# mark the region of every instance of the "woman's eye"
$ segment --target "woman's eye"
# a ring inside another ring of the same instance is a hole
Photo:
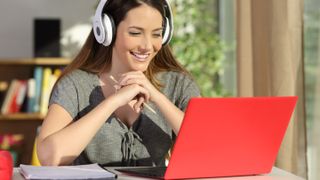
[[[140,35],[140,32],[129,32],[130,35],[135,36]]]
[[[159,38],[157,37],[162,37],[162,34],[160,33],[155,33],[157,34],[153,34],[153,36]]]

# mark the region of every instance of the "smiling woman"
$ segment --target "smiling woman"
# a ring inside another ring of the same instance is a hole
[[[76,58],[64,71],[62,75],[55,85],[50,99],[49,110],[42,127],[38,139],[38,156],[42,165],[82,164],[95,163],[112,166],[128,166],[149,165],[164,166],[166,154],[174,142],[175,136],[179,131],[187,104],[191,97],[200,96],[199,89],[189,74],[175,59],[168,44],[171,38],[173,29],[170,5],[166,0],[101,0],[97,8],[93,22],[93,30],[89,35],[86,42]],[[156,113],[142,107],[145,105],[154,109]]]
[[[132,10],[127,13],[127,17],[118,25],[117,32],[117,40],[114,46],[113,53],[112,65],[120,71],[124,72],[133,71],[146,71],[151,61],[161,48],[162,42],[162,16],[159,11],[157,11],[144,4]],[[145,21],[141,21],[142,18]]]

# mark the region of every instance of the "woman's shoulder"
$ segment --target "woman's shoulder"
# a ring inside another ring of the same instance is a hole
[[[191,76],[189,73],[179,72],[170,71],[162,73],[161,80],[163,87],[162,86],[162,91],[171,101],[181,105],[179,107],[184,110],[187,104],[187,100],[191,97],[195,97],[200,96],[200,91],[199,87],[195,81]]]
[[[161,73],[160,80],[164,86],[164,89],[170,90],[174,90],[175,91],[179,89],[191,88],[192,89],[198,89],[198,85],[190,74],[184,72],[168,71],[167,72],[163,72]]]
[[[72,85],[78,87],[88,85],[93,87],[97,84],[98,80],[96,79],[97,77],[97,75],[93,73],[88,72],[80,69],[77,69],[65,75],[59,80],[58,84],[67,84]]]
[[[160,78],[162,81],[169,82],[176,82],[189,81],[187,82],[193,81],[193,79],[190,74],[186,73],[186,72],[170,71],[165,71],[167,72],[163,72],[160,74]]]
[[[85,71],[80,69],[77,69],[65,75],[62,79],[67,79],[77,82],[81,82],[94,79],[96,75],[90,72]]]
[[[80,78],[89,77],[93,75],[94,74],[80,69],[76,69],[72,71],[66,75],[66,77],[71,78]]]

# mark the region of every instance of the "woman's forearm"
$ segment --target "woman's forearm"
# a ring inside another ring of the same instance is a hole
[[[101,103],[95,108],[86,115],[76,121],[71,123],[65,127],[61,129],[57,129],[57,131],[50,134],[46,135],[39,136],[38,143],[38,153],[39,159],[42,165],[64,165],[71,164],[74,159],[79,156],[97,132],[105,122],[108,117],[113,113],[116,107],[113,100],[109,98],[105,100]],[[54,114],[59,113],[52,110],[51,113],[49,109],[48,118],[54,118],[55,122],[58,120]],[[48,128],[50,124],[46,127],[45,123],[43,128]]]
[[[164,95],[160,93],[159,94],[155,99],[154,102],[171,126],[175,134],[178,134],[179,131],[184,117],[184,112],[177,107]]]

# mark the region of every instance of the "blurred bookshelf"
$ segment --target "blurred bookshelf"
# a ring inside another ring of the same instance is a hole
[[[34,65],[47,66],[52,66],[56,65],[60,66],[63,65],[67,65],[71,62],[70,59],[64,58],[33,58],[31,59],[0,59],[0,65],[31,65],[36,66]]]
[[[62,69],[72,61],[66,58],[51,58],[9,59],[0,59],[0,81],[2,89],[1,88],[0,109],[0,148],[9,150],[16,155],[16,166],[20,164],[30,164],[31,162],[35,138],[37,134],[37,130],[41,125],[46,113],[49,97],[52,87]],[[12,142],[15,137],[21,137],[18,144],[11,148],[9,141]],[[34,81],[33,89],[28,81]],[[19,85],[14,86],[14,82]],[[37,70],[41,70],[37,74]],[[34,91],[33,94],[29,92]],[[49,88],[45,86],[51,86]]]
[[[42,121],[44,118],[46,116],[40,113],[15,113],[13,114],[8,114],[6,115],[0,114],[0,121],[3,120],[8,120],[19,121],[19,120],[23,121],[26,120],[24,121],[33,120],[38,120]]]

